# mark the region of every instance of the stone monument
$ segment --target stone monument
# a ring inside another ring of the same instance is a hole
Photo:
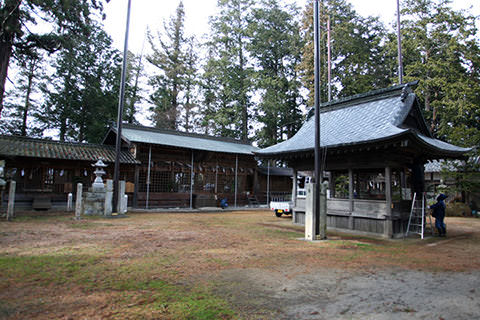
[[[94,172],[95,176],[96,176],[94,182],[88,192],[85,192],[83,198],[83,215],[98,215],[100,216],[105,215],[105,208],[106,190],[103,181],[102,177],[105,173],[104,168],[108,166],[103,163],[102,159],[100,159],[94,164],[91,165],[96,168]]]
[[[126,203],[123,201],[119,202],[124,205],[119,206],[118,213],[112,214],[113,184],[113,180],[107,180],[105,187],[102,177],[105,173],[104,168],[108,166],[103,163],[102,159],[99,159],[96,163],[91,165],[96,168],[94,172],[95,176],[96,176],[94,182],[88,192],[85,192],[83,197],[82,212],[85,215],[93,215],[109,217],[125,217],[126,209]],[[124,199],[125,195],[125,181],[120,181],[119,199]]]

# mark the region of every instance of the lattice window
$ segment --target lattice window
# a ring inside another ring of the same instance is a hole
[[[150,187],[150,192],[170,192],[173,188],[173,183],[171,179],[171,173],[166,171],[153,171],[155,172],[151,172]]]
[[[190,179],[191,175],[190,172],[176,172],[175,175],[175,188],[177,192],[189,192],[190,190]]]
[[[205,192],[209,192],[214,193],[215,191],[215,173],[206,173],[204,176],[204,181],[202,187],[201,185],[202,189],[201,190]]]

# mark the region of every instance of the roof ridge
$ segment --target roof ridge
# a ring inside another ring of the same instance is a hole
[[[414,87],[418,84],[418,80],[410,82],[399,84],[392,86],[384,88],[372,90],[364,93],[361,93],[346,97],[326,102],[320,104],[320,112],[323,113],[339,109],[347,108],[354,104],[357,105],[359,101],[368,102],[383,99],[386,97],[395,95],[400,90],[400,94],[404,94],[406,88]],[[307,115],[307,119],[310,119],[313,115],[315,108],[316,107],[312,107]]]
[[[146,131],[155,132],[174,135],[198,138],[202,138],[211,140],[227,142],[240,144],[247,145],[251,145],[251,141],[246,141],[228,137],[220,137],[203,134],[187,132],[179,131],[174,130],[151,127],[141,125],[127,124],[122,124],[123,128],[136,129]],[[113,129],[117,129],[114,126]]]
[[[5,138],[11,140],[19,140],[36,142],[49,143],[59,145],[59,144],[64,145],[86,146],[87,147],[103,147],[107,146],[110,147],[112,146],[101,144],[97,144],[85,142],[76,142],[64,141],[49,139],[44,138],[26,137],[27,136],[10,135],[0,134],[0,139]]]
[[[381,96],[387,93],[392,93],[399,90],[403,90],[407,87],[413,87],[417,85],[419,81],[417,80],[411,82],[399,84],[392,86],[384,88],[372,90],[364,93],[361,93],[350,96],[327,102],[321,104],[320,107],[324,107],[339,104],[343,104],[347,102],[354,101],[370,97],[377,96]]]

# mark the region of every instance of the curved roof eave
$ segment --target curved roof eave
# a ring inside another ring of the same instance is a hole
[[[385,141],[396,139],[407,134],[412,130],[408,129],[404,129],[404,131],[386,137],[358,142],[344,143],[333,145],[327,145],[325,148],[330,149],[355,146],[359,146],[366,145],[372,143],[387,142]],[[301,149],[284,152],[280,152],[264,153],[254,152],[255,155],[259,157],[267,157],[272,156],[285,155],[294,153],[309,152],[313,152],[315,148],[304,148],[306,149]],[[323,149],[326,146],[322,146]]]
[[[456,146],[440,140],[424,136],[420,134],[416,133],[413,135],[415,139],[419,144],[429,148],[439,154],[439,157],[447,157],[458,158],[465,157],[465,153],[469,152],[473,150],[472,148],[465,148]]]
[[[455,146],[437,139],[424,136],[411,129],[406,129],[399,133],[381,138],[365,141],[348,143],[326,146],[329,149],[356,146],[360,146],[375,143],[387,142],[391,140],[397,139],[403,136],[411,137],[418,143],[432,150],[441,157],[446,157],[459,158],[464,156],[464,154],[472,150],[472,148],[466,148]],[[287,152],[280,152],[264,153],[254,152],[255,156],[262,158],[281,156],[282,158],[290,154],[308,152],[313,152],[315,148],[307,148],[305,149],[300,149]]]

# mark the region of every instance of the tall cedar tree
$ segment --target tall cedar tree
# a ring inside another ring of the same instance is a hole
[[[253,0],[218,0],[217,5],[220,11],[217,16],[211,18],[210,22],[211,30],[211,37],[209,41],[210,52],[206,67],[204,79],[208,79],[206,83],[215,84],[215,112],[209,111],[206,116],[213,116],[213,118],[205,119],[204,122],[215,123],[213,133],[217,135],[246,139],[248,138],[250,96],[252,67],[249,62],[246,47],[249,39],[248,30],[248,17],[253,6]],[[209,89],[209,94],[214,93]]]
[[[256,119],[263,127],[257,131],[256,138],[260,147],[266,147],[275,144],[293,136],[300,127],[302,120],[300,107],[303,103],[303,99],[300,93],[301,84],[298,80],[296,68],[301,59],[302,40],[299,31],[299,24],[295,18],[298,12],[298,8],[289,5],[281,7],[277,0],[263,0],[260,8],[253,10],[249,31],[251,35],[251,40],[247,48],[256,66],[256,87],[261,98],[256,109]]]
[[[227,121],[220,118],[224,114],[221,114],[220,101],[226,100],[220,97],[220,95],[223,91],[221,84],[217,75],[217,61],[215,58],[215,47],[207,44],[207,53],[206,62],[203,68],[203,71],[199,79],[199,89],[201,94],[200,109],[200,117],[199,125],[203,133],[209,135],[230,136],[222,134],[225,133]]]
[[[112,40],[106,33],[97,26],[91,25],[88,37],[81,34],[73,34],[69,36],[69,42],[59,54],[54,64],[55,72],[50,80],[51,84],[46,89],[47,99],[45,113],[39,120],[51,128],[59,130],[59,139],[63,141],[68,140],[94,142],[100,142],[104,135],[110,123],[116,119],[118,100],[118,94],[121,56],[119,52],[112,48]]]
[[[16,76],[16,82],[11,93],[7,91],[4,108],[4,116],[0,121],[0,133],[27,136],[41,136],[43,129],[34,120],[40,112],[39,103],[36,98],[39,92],[38,87],[43,85],[44,75],[44,70],[42,52],[36,48],[32,47],[27,49],[20,50],[16,50],[14,60],[18,69]]]
[[[326,30],[328,16],[331,21],[331,36],[332,86],[332,97],[338,98],[389,86],[391,73],[385,68],[384,55],[382,48],[382,41],[384,37],[384,28],[377,18],[368,17],[364,18],[357,14],[350,4],[343,0],[330,0],[328,1],[321,1],[320,10],[321,40],[320,38],[321,62],[320,86],[322,102],[327,101],[327,34]],[[306,44],[303,51],[303,58],[299,68],[304,86],[309,90],[309,106],[313,106],[314,98],[314,54],[313,31],[313,1],[309,1],[303,14],[303,21],[302,30]]]
[[[123,118],[127,123],[132,124],[139,124],[139,122],[136,118],[136,114],[138,113],[137,104],[142,101],[142,89],[140,83],[140,79],[144,74],[143,57],[143,53],[137,56],[133,53],[129,51],[127,55],[127,64],[125,101],[124,118]]]
[[[195,50],[197,44],[194,38],[190,38],[186,41],[188,45],[185,57],[184,91],[183,116],[181,123],[182,126],[186,132],[195,132],[199,121],[198,117],[199,115],[197,102],[198,84],[199,80],[197,76],[197,65],[199,60],[197,52]]]
[[[64,0],[6,0],[1,2],[0,15],[0,117],[2,112],[6,81],[11,57],[14,50],[19,49],[38,48],[47,50],[51,52],[55,51],[62,46],[65,34],[69,32],[78,33],[85,33],[90,23],[90,16],[93,11],[101,10],[103,1],[99,0],[66,1]],[[36,24],[40,21],[47,23],[52,28],[45,33],[41,34],[32,32],[33,28],[28,27]]]
[[[480,144],[480,54],[478,32],[475,26],[475,17],[462,11],[454,11],[450,6],[450,1],[442,0],[438,1],[430,0],[407,0],[402,3],[402,28],[405,81],[420,80],[419,84],[416,90],[419,97],[425,105],[424,113],[432,131],[437,137],[462,146],[474,146]],[[390,41],[387,45],[391,53],[395,51],[396,35],[390,35]]]
[[[184,19],[185,15],[183,3],[181,0],[176,10],[176,15],[171,17],[169,22],[164,24],[165,39],[160,31],[155,39],[150,32],[148,35],[148,40],[152,48],[153,52],[147,59],[150,63],[158,69],[159,73],[151,77],[149,83],[155,90],[150,99],[153,104],[152,110],[153,114],[152,119],[156,127],[175,130],[179,128],[179,116],[181,103],[180,94],[184,86],[185,62],[185,51],[186,39],[184,35]],[[158,41],[159,47],[157,46]]]

